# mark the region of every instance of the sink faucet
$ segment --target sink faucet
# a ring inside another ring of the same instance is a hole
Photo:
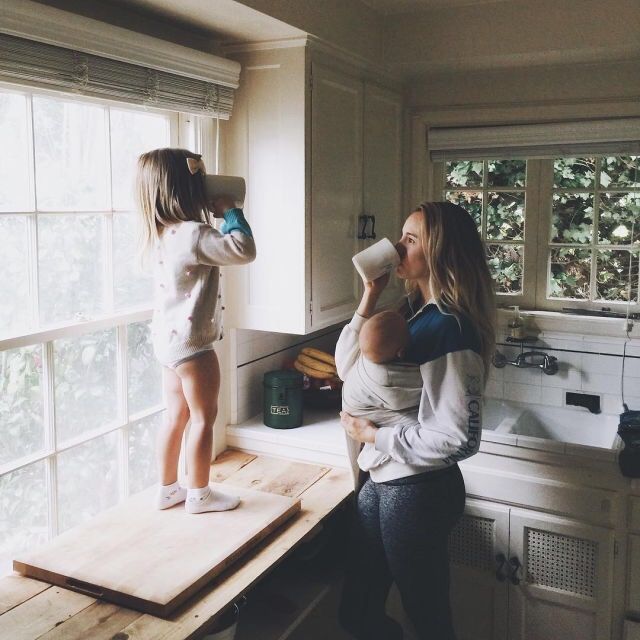
[[[521,368],[540,368],[546,375],[555,375],[558,371],[558,367],[557,358],[541,351],[530,351],[522,352],[512,361],[508,360],[500,351],[496,351],[492,359],[494,366],[498,368],[504,368],[507,364]]]

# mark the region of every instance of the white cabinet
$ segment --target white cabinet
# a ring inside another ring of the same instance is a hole
[[[357,307],[362,287],[350,259],[374,239],[358,240],[361,216],[369,216],[366,233],[371,234],[374,222],[376,236],[396,239],[400,234],[402,211],[401,143],[402,139],[402,104],[399,95],[358,76],[318,62],[305,46],[243,53],[233,56],[242,63],[241,84],[231,120],[221,125],[224,151],[220,168],[224,173],[243,175],[247,180],[246,214],[254,230],[259,256],[251,266],[227,269],[227,326],[304,334],[348,319]],[[381,304],[400,299],[401,288],[395,278]]]
[[[610,640],[611,628],[614,537],[611,530],[533,511],[470,500],[464,516],[452,533],[450,543],[452,585],[451,589],[455,623],[460,640],[547,640],[552,637],[567,640]]]

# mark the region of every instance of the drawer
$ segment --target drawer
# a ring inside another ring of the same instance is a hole
[[[603,526],[615,526],[620,508],[620,497],[613,491],[576,485],[560,481],[489,469],[471,465],[461,466],[468,496],[509,503],[527,508],[559,514],[586,522]]]

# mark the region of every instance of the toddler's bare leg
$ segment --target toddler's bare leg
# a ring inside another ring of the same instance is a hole
[[[211,491],[208,484],[212,454],[213,436],[213,426],[217,415],[218,397],[220,386],[220,370],[216,352],[211,350],[178,366],[176,372],[182,381],[182,389],[190,411],[191,423],[187,447],[187,458],[189,470],[189,490],[186,506],[188,512],[195,513],[233,509],[240,501],[234,497]]]
[[[182,383],[178,375],[171,369],[163,366],[163,390],[166,407],[164,422],[158,435],[157,450],[160,473],[161,485],[169,485],[177,482],[178,463],[182,437],[189,418],[189,408],[182,389]]]

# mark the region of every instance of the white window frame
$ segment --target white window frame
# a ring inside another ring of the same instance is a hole
[[[632,101],[601,100],[596,99],[577,102],[562,102],[546,101],[534,104],[526,103],[483,104],[467,106],[413,107],[407,123],[408,148],[407,157],[409,168],[409,187],[405,193],[405,211],[411,211],[419,202],[441,200],[442,188],[434,169],[435,163],[429,158],[429,131],[434,127],[513,125],[527,123],[553,123],[595,119],[640,117],[640,104]],[[552,330],[566,330],[570,327],[580,332],[598,335],[621,336],[621,321],[617,319],[575,316],[523,302],[521,306],[536,309],[530,315],[535,316],[535,323],[541,329],[548,327]],[[541,213],[538,217],[538,237],[543,228]],[[502,311],[499,315],[499,323],[506,323],[507,316]],[[518,303],[498,300],[498,307]]]
[[[43,460],[46,466],[46,489],[48,497],[48,540],[58,534],[57,485],[57,454],[110,433],[118,432],[119,501],[128,496],[128,446],[130,425],[164,411],[163,403],[146,409],[133,415],[128,413],[127,329],[130,324],[147,321],[152,318],[152,305],[148,305],[110,313],[80,321],[73,321],[32,329],[25,333],[0,336],[0,351],[41,344],[43,363],[43,409],[44,447],[39,451],[0,466],[0,476],[13,472]],[[85,433],[60,445],[56,444],[53,369],[54,341],[63,338],[74,338],[88,333],[116,328],[117,405],[116,419],[109,424]],[[209,171],[218,170],[218,128],[216,119],[149,109],[115,101],[73,96],[63,93],[0,83],[0,88],[25,95],[48,95],[70,101],[142,111],[155,111],[170,116],[170,146],[195,147],[195,151],[203,154]],[[37,273],[37,209],[9,214],[30,216],[30,260],[36,260],[35,270],[29,265],[31,273]],[[114,210],[94,213],[106,217],[107,225],[104,241],[110,247]],[[107,251],[105,282],[109,285],[113,282],[111,251]],[[33,163],[34,131],[30,130],[31,158]],[[30,283],[33,292],[38,290],[37,274]],[[224,349],[219,350],[224,368],[228,360]],[[33,320],[38,321],[37,303],[32,305]],[[225,409],[228,403],[222,402]]]

